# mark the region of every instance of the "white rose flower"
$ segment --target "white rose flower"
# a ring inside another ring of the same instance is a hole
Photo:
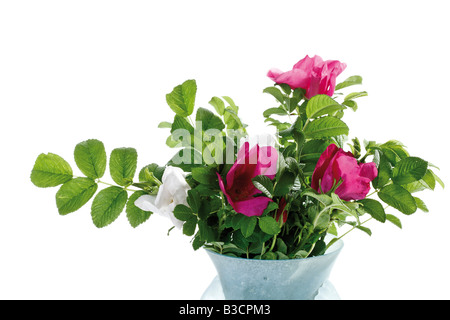
[[[184,222],[176,219],[173,213],[175,206],[182,204],[188,206],[187,200],[186,200],[188,191],[190,188],[185,179],[185,172],[179,168],[168,166],[166,168],[162,178],[162,184],[159,189],[157,196],[147,195],[142,196],[135,201],[135,205],[142,210],[157,213],[170,218],[175,227],[181,229]]]

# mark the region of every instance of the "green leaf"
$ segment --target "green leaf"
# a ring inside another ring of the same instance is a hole
[[[106,169],[107,163],[107,157],[104,145],[100,140],[91,139],[80,143],[75,147],[74,155],[76,164],[83,174],[90,178],[95,179],[101,178],[104,174]]]
[[[240,222],[240,229],[245,238],[246,238],[250,237],[253,233],[255,229],[257,222],[257,217],[255,216],[248,217],[244,216],[246,218],[243,218]]]
[[[208,243],[215,241],[217,238],[217,231],[213,228],[208,225],[206,221],[200,220],[196,223],[198,223],[198,228],[199,230],[198,235],[200,239]]]
[[[42,154],[38,156],[31,174],[31,180],[34,185],[41,188],[55,187],[69,181],[73,178],[73,172],[69,164],[62,158],[55,154],[50,153],[46,154]]]
[[[349,131],[348,126],[344,122],[337,118],[330,116],[320,118],[308,123],[304,131],[305,137],[308,139],[312,139],[329,138],[334,136],[343,135],[348,135]]]
[[[190,219],[194,218],[195,216],[193,213],[192,209],[184,205],[180,204],[175,207],[173,212],[175,217],[176,218],[181,221],[187,221]]]
[[[157,164],[156,163],[152,163],[142,168],[139,174],[139,181],[144,182],[148,182],[153,180],[151,176],[148,175],[148,173],[153,173],[153,176],[161,182],[165,169],[165,167],[161,167]]]
[[[193,179],[200,183],[208,185],[214,185],[218,178],[215,169],[210,167],[197,167],[192,169],[192,175]]]
[[[202,123],[202,131],[206,131],[210,129],[216,129],[220,131],[222,131],[225,127],[225,126],[221,119],[215,115],[210,111],[204,108],[199,108],[196,115],[196,121]]]
[[[400,186],[395,184],[391,184],[384,187],[378,192],[378,196],[382,201],[398,210],[403,213],[407,215],[413,214],[417,210],[417,206],[415,200],[407,190]]]
[[[137,159],[138,155],[136,150],[132,148],[119,148],[112,151],[110,159],[110,173],[112,178],[118,185],[122,186],[126,186],[132,184],[134,176],[136,172],[137,166]]]
[[[419,209],[423,211],[424,212],[429,212],[429,211],[426,205],[423,200],[419,199],[421,198],[413,197],[415,201],[418,208]]]
[[[280,227],[278,223],[274,218],[269,216],[264,216],[266,217],[261,217],[259,220],[259,226],[262,231],[270,235],[275,235],[277,234],[281,231]]]
[[[195,233],[196,228],[197,224],[197,217],[193,216],[183,224],[183,234],[187,235],[188,236],[193,236]]]
[[[380,158],[378,168],[378,176],[374,179],[372,183],[374,187],[374,188],[378,189],[383,187],[384,186],[388,183],[392,176],[392,167],[390,163],[387,158],[383,155],[381,155]],[[375,150],[377,151],[375,152],[379,154],[379,150]]]
[[[268,177],[263,175],[259,175],[252,179],[252,181],[255,187],[262,192],[266,196],[270,198],[274,197],[273,196],[274,187],[272,181]]]
[[[349,86],[355,85],[362,84],[362,77],[360,76],[351,76],[341,83],[337,84],[335,88],[335,90],[339,90]]]
[[[328,228],[330,220],[331,216],[330,218],[329,210],[318,210],[316,206],[313,206],[308,209],[308,217],[312,224],[314,229],[318,229],[320,230]]]
[[[356,92],[348,94],[344,99],[344,101],[351,100],[361,97],[368,96],[368,93],[365,91],[361,92]]]
[[[197,213],[200,211],[201,203],[201,199],[200,194],[196,189],[192,189],[188,191],[188,195],[187,199],[186,199],[189,206],[192,210],[192,211]]]
[[[219,98],[218,97],[214,97],[210,100],[209,104],[213,106],[218,114],[222,116],[224,115],[225,111],[225,105],[223,101]]]
[[[386,215],[386,220],[392,223],[399,228],[402,229],[402,225],[400,219],[393,215],[389,214]]]
[[[158,126],[158,128],[170,128],[168,129],[172,128],[172,123],[164,121],[162,122],[160,122]]]
[[[282,104],[284,104],[284,96],[282,92],[277,88],[273,86],[272,87],[268,87],[263,90],[263,93],[267,93],[271,95],[278,101]]]
[[[315,191],[316,190],[309,188],[311,189],[308,189],[302,193],[302,196],[308,196],[313,198],[317,200],[323,204],[323,205],[328,206],[332,204],[333,203],[333,199],[329,196],[326,194],[320,194]]]
[[[358,229],[364,232],[370,236],[372,235],[372,231],[368,228],[363,226],[356,226],[356,229]]]
[[[227,96],[222,96],[223,99],[228,103],[230,108],[237,114],[239,109],[239,108],[231,98]]]
[[[124,209],[127,202],[128,197],[127,192],[123,189],[119,187],[113,186],[114,187],[109,187],[100,191],[94,199],[91,210],[91,214],[93,221],[94,225],[99,228],[102,228],[110,224],[116,220]]]
[[[433,171],[429,169],[428,171],[430,172],[435,179],[435,181],[437,181],[443,189],[445,188],[445,184],[444,183]]]
[[[386,220],[386,214],[384,209],[381,203],[376,200],[372,199],[363,199],[358,201],[359,204],[360,202],[363,206],[363,210],[372,216],[376,220],[384,223]]]
[[[196,80],[186,80],[183,84],[178,86],[174,88],[172,92],[166,95],[166,100],[170,108],[178,115],[183,117],[187,117],[193,113],[195,102],[195,98],[197,89]]]
[[[177,115],[176,116],[175,114],[173,123],[171,127],[171,131],[169,132],[173,133],[176,130],[180,129],[185,130],[189,132],[189,134],[194,134],[194,129],[193,127],[185,117]]]
[[[148,194],[144,191],[137,191],[131,195],[127,203],[126,208],[127,218],[130,224],[133,228],[135,228],[143,223],[148,220],[152,213],[153,212],[145,211],[139,208],[134,204],[136,200],[142,196]]]
[[[294,185],[296,176],[292,173],[288,171],[284,171],[278,180],[274,188],[273,192],[274,196],[283,196],[287,194]]]
[[[284,109],[280,107],[276,108],[270,108],[264,111],[263,114],[264,117],[267,118],[274,114],[279,115],[288,115],[288,112]]]
[[[316,118],[326,114],[332,114],[339,110],[345,109],[338,103],[333,99],[327,95],[321,94],[322,95],[317,95],[311,98],[308,102],[306,109],[306,113],[308,118]]]
[[[394,168],[392,174],[392,179],[394,183],[402,185],[418,181],[423,178],[427,171],[428,162],[416,157],[408,157],[399,161]]]
[[[71,180],[62,185],[58,192],[56,194],[56,202],[58,210],[60,215],[65,215],[76,211],[86,204],[93,196],[97,190],[98,186],[92,179],[88,178],[78,178]]]

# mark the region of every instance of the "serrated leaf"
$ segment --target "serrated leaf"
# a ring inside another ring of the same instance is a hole
[[[225,111],[225,105],[223,101],[218,97],[213,97],[209,102],[209,104],[213,106],[218,114],[222,116],[224,115]]]
[[[344,101],[348,100],[352,100],[360,97],[368,96],[368,93],[365,91],[361,91],[363,92],[356,92],[348,94],[344,99]]]
[[[196,115],[196,122],[201,122],[203,131],[206,131],[210,129],[216,129],[220,131],[221,131],[226,127],[220,118],[210,111],[204,108],[199,108]]]
[[[202,184],[211,185],[213,185],[217,180],[218,179],[216,173],[215,169],[214,169],[210,167],[198,167],[192,169],[192,175],[193,179]]]
[[[393,215],[389,214],[386,215],[386,220],[392,223],[399,228],[402,229],[402,225],[400,219]]]
[[[278,234],[281,230],[281,229],[278,223],[274,218],[269,216],[264,216],[266,217],[261,217],[259,220],[259,226],[262,231],[270,235],[274,235]]]
[[[362,231],[369,235],[370,236],[372,235],[372,231],[368,228],[363,226],[356,226],[357,229]]]
[[[172,123],[164,121],[162,122],[160,122],[158,126],[158,128],[172,128]]]
[[[263,114],[264,117],[267,118],[274,114],[279,115],[288,115],[288,112],[284,109],[280,107],[276,108],[270,108],[264,111]]]
[[[153,173],[153,176],[160,181],[162,181],[162,178],[166,167],[162,167],[155,163],[152,163],[142,168],[139,174],[139,181],[143,182],[147,181],[151,181],[152,177],[148,176],[148,173]]]
[[[183,234],[187,235],[188,236],[193,236],[195,233],[196,228],[197,224],[197,217],[193,216],[193,217],[186,221],[183,225]]]
[[[407,215],[413,214],[417,210],[417,206],[415,200],[407,190],[400,186],[395,184],[391,184],[384,187],[378,192],[378,196],[382,201],[398,210],[403,213]]]
[[[421,198],[413,197],[415,201],[418,208],[419,209],[423,211],[424,212],[429,212],[429,211],[426,205],[423,200],[419,199]]]
[[[96,227],[101,228],[106,226],[110,224],[116,220],[124,209],[127,202],[128,198],[127,192],[122,188],[113,186],[114,187],[109,187],[100,191],[94,199],[91,210],[91,214],[93,222]]]
[[[171,131],[169,132],[173,133],[177,130],[185,130],[190,134],[188,135],[194,134],[194,129],[193,127],[185,117],[177,115],[175,115],[174,118],[174,120],[171,127]],[[183,136],[185,135],[180,135]],[[176,137],[179,138],[181,137]]]
[[[166,95],[166,100],[170,108],[179,116],[186,117],[192,114],[194,109],[197,86],[195,80],[187,80],[181,85],[175,87],[172,92]]]
[[[31,174],[31,180],[34,185],[41,188],[55,187],[59,185],[63,184],[69,181],[73,178],[73,172],[69,164],[62,158],[55,154],[49,153],[39,155],[36,161]]]
[[[193,213],[192,209],[184,205],[180,204],[175,207],[173,212],[175,217],[176,218],[181,221],[187,221],[190,219],[194,218],[195,216]]]
[[[110,173],[112,178],[117,184],[121,186],[125,186],[130,185],[133,181],[134,176],[136,172],[137,166],[137,159],[138,155],[136,150],[132,148],[119,148],[113,150],[111,154],[110,161]]]
[[[245,238],[246,238],[250,237],[253,233],[255,229],[257,222],[257,218],[256,216],[248,217],[245,216],[240,222],[240,229]]]
[[[192,211],[198,213],[199,213],[202,201],[201,203],[200,193],[197,190],[193,189],[188,191],[188,195],[187,199],[186,199],[190,208],[192,208]]]
[[[351,76],[342,82],[336,85],[335,89],[336,91],[344,88],[350,86],[355,85],[362,84],[362,77],[360,76]]]
[[[316,118],[326,114],[332,114],[339,110],[345,109],[338,103],[333,99],[327,95],[321,94],[322,95],[317,95],[311,98],[308,102],[306,109],[306,113],[308,118]]]
[[[263,90],[263,93],[267,93],[271,95],[278,101],[283,104],[284,102],[284,96],[282,92],[277,88],[272,86],[273,87],[268,87]]]
[[[74,154],[75,161],[78,167],[82,173],[88,177],[93,179],[97,179],[103,177],[106,169],[107,163],[107,157],[104,145],[100,140],[91,139],[80,143],[75,147]]]
[[[429,163],[417,157],[408,157],[399,161],[394,168],[392,174],[392,178],[393,182],[401,185],[405,185],[413,182],[418,181],[423,178],[427,171],[428,164]]]
[[[65,215],[76,211],[86,204],[93,196],[97,190],[98,186],[92,179],[88,178],[78,178],[71,180],[62,185],[58,192],[56,194],[56,202],[58,210],[60,215]]]
[[[127,219],[132,227],[135,228],[143,223],[148,220],[152,213],[153,212],[145,211],[139,208],[134,204],[136,200],[142,196],[148,194],[144,191],[137,191],[132,194],[129,199],[126,206]]]
[[[267,176],[261,175],[252,179],[252,181],[255,187],[262,192],[263,192],[263,194],[269,198],[272,198],[274,190],[273,189],[274,187],[272,181]]]
[[[348,135],[349,129],[347,125],[341,120],[337,118],[331,116],[327,116],[315,120],[307,124],[304,132],[306,139],[314,139],[327,138],[335,136],[344,135]]]
[[[363,210],[372,216],[374,219],[383,223],[386,221],[386,214],[384,209],[381,203],[376,200],[372,199],[363,199],[358,201],[359,204],[360,202],[363,206]]]
[[[313,198],[317,200],[323,204],[323,205],[328,206],[332,204],[333,203],[333,199],[329,196],[326,194],[318,194],[315,190],[311,189],[308,189],[302,193],[302,196],[308,196]]]

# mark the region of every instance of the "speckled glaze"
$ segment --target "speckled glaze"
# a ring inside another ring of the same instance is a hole
[[[319,289],[328,278],[332,268],[343,246],[343,242],[339,240],[329,248],[325,255],[303,259],[279,260],[257,260],[238,258],[222,255],[206,250],[216,268],[222,287],[225,299],[230,300],[313,300],[317,294]]]

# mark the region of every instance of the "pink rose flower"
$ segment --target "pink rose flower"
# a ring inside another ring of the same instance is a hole
[[[332,143],[322,154],[318,161],[312,177],[312,183],[311,187],[320,193],[327,193],[336,185],[341,182],[335,193],[343,200],[347,201],[364,199],[367,195],[370,189],[370,183],[378,174],[375,163],[362,163],[358,164],[352,153],[344,151]]]
[[[292,89],[301,88],[306,90],[305,98],[309,99],[318,94],[325,94],[329,96],[333,95],[335,89],[337,76],[346,68],[346,64],[335,60],[322,61],[322,58],[316,55],[312,59],[308,55],[296,64],[291,71],[283,72],[277,69],[271,69],[266,75],[278,84],[283,83],[288,84]]]
[[[277,170],[277,165],[278,155],[276,149],[272,147],[261,147],[257,145],[250,150],[250,145],[247,141],[239,151],[236,161],[226,176],[226,185],[218,173],[219,184],[222,191],[226,196],[228,201],[236,212],[249,216],[261,216],[263,212],[267,207],[268,203],[273,201],[269,198],[264,196],[254,196],[263,193],[253,185],[252,178],[260,175],[264,175],[272,179],[274,178]]]

